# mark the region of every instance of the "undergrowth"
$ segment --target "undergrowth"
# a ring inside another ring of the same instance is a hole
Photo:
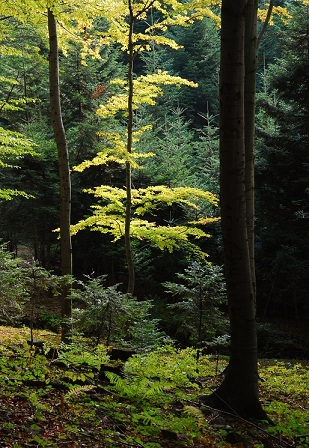
[[[232,432],[250,435],[250,448],[275,447],[309,447],[308,428],[309,415],[308,406],[309,373],[305,365],[296,362],[260,361],[260,375],[264,381],[259,384],[262,404],[275,424],[260,431],[257,424],[254,434],[249,424],[235,417],[231,420],[213,410],[206,416],[200,411],[198,397],[215,389],[221,380],[221,375],[227,363],[227,359],[201,355],[197,361],[196,351],[191,348],[179,350],[172,346],[166,346],[146,354],[133,355],[118,373],[107,372],[104,382],[99,376],[100,364],[117,365],[109,360],[107,347],[100,345],[96,348],[89,347],[84,339],[64,349],[58,345],[59,355],[57,360],[48,360],[44,354],[36,354],[27,343],[28,330],[0,327],[0,381],[2,385],[0,416],[0,440],[8,447],[18,448],[34,444],[38,447],[116,447],[126,446],[150,448],[191,447],[231,447],[227,437]],[[59,341],[57,335],[41,331],[37,336],[45,341],[45,351]],[[244,447],[243,442],[238,442],[238,447]]]

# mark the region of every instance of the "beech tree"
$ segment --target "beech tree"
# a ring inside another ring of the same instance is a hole
[[[126,121],[125,132],[104,133],[104,137],[112,143],[113,149],[105,148],[91,161],[87,161],[78,167],[80,171],[89,166],[94,165],[105,164],[111,160],[125,164],[125,219],[124,236],[128,277],[128,293],[134,293],[135,275],[131,241],[132,205],[133,201],[132,174],[132,168],[137,167],[136,159],[153,155],[150,153],[146,154],[138,153],[134,147],[140,136],[150,125],[138,129],[134,120],[135,112],[141,104],[154,105],[157,97],[163,93],[161,85],[186,85],[194,88],[195,84],[179,77],[169,75],[166,71],[158,70],[154,73],[134,78],[134,62],[138,54],[143,51],[151,51],[154,45],[164,45],[175,49],[180,48],[173,39],[164,36],[163,32],[171,25],[185,26],[207,15],[217,20],[215,15],[209,8],[211,1],[202,6],[194,2],[183,3],[178,1],[161,3],[150,0],[129,0],[127,4],[121,2],[105,3],[105,15],[109,22],[108,30],[102,35],[106,43],[113,42],[119,43],[127,54],[128,59],[126,79],[116,79],[112,82],[122,88],[121,92],[108,98],[108,102],[99,108],[98,114],[105,118],[114,116],[120,112]],[[158,12],[159,21],[148,24],[147,15],[151,12]],[[99,220],[99,227],[104,228],[101,220]],[[142,26],[144,31],[140,32]]]
[[[29,20],[29,11],[35,12],[33,21],[42,35],[47,33],[43,31],[42,24],[45,21],[41,20],[46,14],[47,9],[48,23],[49,53],[49,74],[51,118],[55,139],[58,154],[60,199],[60,250],[61,254],[60,269],[62,275],[72,275],[72,254],[70,228],[71,208],[71,188],[69,158],[68,147],[62,117],[59,82],[59,50],[58,41],[57,20],[61,17],[62,23],[68,35],[78,37],[80,34],[80,30],[86,21],[91,26],[93,17],[97,15],[97,11],[93,14],[92,6],[93,2],[87,2],[87,7],[83,8],[79,8],[78,2],[71,3],[71,7],[67,8],[63,6],[62,2],[53,1],[40,4],[32,0],[27,1],[23,7],[21,6],[16,8],[10,5],[10,0],[5,5],[0,7],[0,14],[11,14],[11,10],[15,18],[23,23]],[[71,314],[71,307],[70,302],[66,299],[67,293],[67,287],[62,290],[62,314],[65,319],[69,318]],[[62,338],[66,340],[68,333],[68,327],[64,322]],[[66,39],[63,39],[63,46]],[[17,142],[17,137],[15,134],[15,139]]]
[[[273,6],[271,2],[259,39],[257,35],[258,2],[254,0],[238,0],[232,4],[227,0],[223,0],[221,14],[221,53],[219,91],[220,101],[220,179],[221,223],[223,240],[225,272],[230,320],[231,346],[230,359],[224,380],[215,393],[208,398],[214,405],[244,416],[263,419],[267,418],[259,400],[258,383],[256,316],[256,291],[254,237],[254,150],[256,78],[258,42],[261,38],[270,19]],[[279,10],[278,15],[287,13]]]
[[[50,52],[49,57],[50,104],[51,112],[51,119],[53,127],[58,154],[60,194],[60,240],[61,272],[62,275],[72,275],[72,250],[70,229],[71,217],[71,185],[68,147],[67,143],[65,130],[63,124],[61,108],[59,80],[59,55],[56,19],[51,9],[48,9],[48,21],[49,43]],[[70,302],[67,298],[67,286],[62,290],[62,318],[65,320],[62,326],[62,341],[68,340],[69,328],[67,321],[71,316],[71,306]]]
[[[11,168],[17,168],[16,163],[21,158],[28,154],[35,155],[34,144],[22,134],[18,132],[13,131],[0,127],[0,149],[1,153],[0,162],[0,169]],[[17,196],[32,197],[27,192],[17,189],[8,188],[4,183],[3,187],[0,183],[0,200],[11,200]]]
[[[35,155],[35,143],[19,132],[19,128],[16,126],[8,128],[6,124],[7,120],[11,114],[24,112],[26,104],[34,102],[33,98],[20,97],[17,92],[20,87],[20,81],[18,77],[13,75],[11,70],[5,70],[5,63],[6,58],[14,59],[12,64],[16,64],[16,59],[20,57],[22,52],[18,49],[11,46],[6,45],[5,40],[6,34],[13,32],[12,24],[9,22],[10,16],[5,14],[6,10],[2,12],[2,4],[0,7],[0,53],[3,65],[0,76],[0,169],[13,168],[17,168],[20,164],[21,159],[28,154]],[[0,200],[11,200],[17,196],[29,197],[25,191],[18,189],[10,188],[1,178],[0,183]]]
[[[261,406],[258,393],[257,342],[255,315],[256,311],[255,294],[253,239],[253,156],[254,110],[248,104],[249,100],[254,102],[255,83],[256,19],[257,3],[253,0],[248,2],[241,0],[233,2],[223,0],[221,16],[221,44],[220,93],[220,172],[221,218],[224,252],[225,272],[230,319],[231,345],[230,359],[224,380],[217,390],[209,397],[209,401],[216,407],[254,418],[265,418],[266,415]]]

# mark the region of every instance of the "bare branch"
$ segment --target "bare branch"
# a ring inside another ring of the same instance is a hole
[[[262,28],[257,39],[257,48],[258,48],[263,37],[269,24],[274,4],[274,0],[270,0],[270,1],[266,18]]]

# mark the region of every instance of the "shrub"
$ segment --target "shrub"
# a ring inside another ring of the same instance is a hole
[[[167,293],[171,294],[176,298],[177,302],[169,305],[169,309],[177,311],[175,318],[179,324],[179,330],[188,334],[192,343],[201,347],[205,341],[211,341],[214,336],[226,333],[226,320],[223,313],[219,308],[225,299],[225,286],[223,274],[221,267],[209,264],[203,265],[197,262],[193,262],[185,271],[183,274],[177,274],[180,281],[179,283],[173,283],[169,282],[163,283]]]
[[[23,270],[19,265],[21,260],[17,258],[14,258],[14,254],[10,253],[7,249],[7,245],[3,243],[0,247],[0,322],[4,324],[17,324],[20,320],[23,314],[23,304],[28,299],[28,295],[24,293],[24,287]]]
[[[158,346],[164,337],[164,334],[157,329],[158,324],[158,320],[150,318],[151,301],[139,301],[129,294],[123,293],[118,290],[119,285],[105,286],[105,276],[94,278],[88,277],[87,282],[79,281],[79,289],[73,290],[73,301],[80,307],[75,307],[73,311],[73,317],[76,330],[81,332],[85,335],[95,337],[97,345],[103,339],[106,345],[110,345],[111,342],[129,346],[141,351],[154,348]]]

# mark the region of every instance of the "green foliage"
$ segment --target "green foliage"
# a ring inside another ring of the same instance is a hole
[[[260,357],[264,357],[271,358],[269,357],[285,358],[294,357],[297,353],[300,349],[300,356],[302,347],[292,335],[291,333],[286,330],[281,330],[272,325],[268,323],[264,323],[258,322],[257,326],[258,344]]]
[[[141,434],[156,436],[160,430],[167,430],[177,433],[185,432],[190,442],[199,435],[202,428],[207,426],[205,420],[201,421],[201,415],[197,408],[195,412],[188,406],[177,406],[180,400],[194,400],[199,389],[194,379],[198,375],[209,375],[212,370],[211,365],[206,358],[199,364],[196,359],[196,351],[190,348],[179,352],[173,347],[166,346],[146,355],[135,355],[126,362],[124,370],[124,379],[112,373],[107,373],[112,383],[113,387],[121,397],[124,397],[133,404],[131,420]],[[170,412],[175,407],[175,411]]]
[[[267,395],[267,402],[265,408],[276,424],[269,429],[270,433],[278,435],[282,437],[288,437],[295,442],[295,447],[309,446],[308,432],[307,430],[309,419],[309,411],[303,407],[298,403],[309,400],[309,372],[305,365],[293,362],[285,361],[274,364],[261,370],[261,374],[264,379],[262,390],[262,396]]]
[[[69,276],[61,277],[53,274],[35,263],[15,258],[13,254],[7,251],[7,245],[3,244],[0,248],[0,302],[1,308],[0,321],[7,324],[18,323],[23,319],[29,322],[32,328],[39,326],[40,322],[41,316],[45,314],[43,302],[47,300],[49,296],[54,298],[59,295],[62,285],[70,282]],[[53,317],[53,320],[57,318]]]
[[[163,384],[162,389],[173,391],[180,396],[184,393],[180,389],[184,387],[192,388],[198,390],[197,384],[191,383],[190,379],[195,379],[197,375],[205,376],[213,374],[213,367],[206,357],[200,363],[197,359],[197,349],[189,348],[178,351],[175,347],[167,345],[146,355],[136,355],[129,359],[125,365],[125,376],[130,383],[138,384],[139,379],[144,378]],[[154,387],[160,387],[157,383]]]
[[[81,395],[94,389],[96,387],[93,385],[84,385],[80,386],[76,386],[71,389],[66,395],[66,399],[68,400],[72,399],[76,399]]]
[[[106,3],[105,15],[107,20],[107,29],[102,32],[105,44],[117,42],[128,57],[126,78],[115,78],[109,84],[118,87],[118,92],[112,95],[108,94],[98,110],[98,114],[103,118],[117,117],[118,122],[124,122],[122,128],[118,126],[100,134],[107,141],[102,150],[92,159],[81,163],[76,169],[82,171],[90,166],[106,165],[114,162],[124,165],[126,188],[121,190],[107,186],[97,187],[96,193],[103,199],[114,200],[115,204],[108,203],[108,207],[94,206],[94,214],[72,227],[73,232],[89,227],[102,232],[112,234],[116,241],[123,236],[125,243],[125,249],[128,272],[128,291],[133,292],[135,283],[135,277],[131,243],[131,237],[149,241],[162,249],[172,250],[185,242],[191,237],[199,238],[208,235],[197,227],[175,226],[157,226],[146,219],[140,219],[139,214],[152,213],[153,209],[148,210],[139,204],[132,214],[133,203],[140,191],[136,189],[132,192],[132,168],[139,168],[138,159],[151,156],[151,152],[135,151],[142,134],[152,127],[148,124],[138,127],[135,117],[141,106],[153,106],[164,91],[163,86],[181,86],[196,87],[196,84],[159,68],[150,73],[136,75],[134,66],[137,55],[145,51],[149,53],[156,45],[165,45],[177,50],[178,46],[175,41],[164,33],[171,26],[187,26],[196,20],[200,20],[205,16],[218,19],[210,7],[211,2],[201,5],[195,2],[183,3],[176,1],[161,3],[149,3],[142,1],[134,1],[127,4],[120,2]],[[183,203],[187,202],[178,198],[172,202]],[[152,17],[156,14],[156,20],[148,20],[148,16]],[[191,191],[195,197],[199,194]],[[116,210],[112,208],[116,204]]]
[[[1,127],[0,128],[0,147],[1,151],[0,168],[9,168],[15,165],[18,159],[27,154],[34,154],[34,143],[27,139],[21,134],[17,132],[10,131]],[[3,187],[0,187],[0,200],[10,200],[16,196],[20,195],[28,198],[32,196],[20,190],[15,189],[5,188],[5,184]]]
[[[59,276],[55,275],[41,266],[37,263],[33,262],[28,263],[24,261],[23,274],[23,283],[24,293],[28,299],[28,303],[27,307],[24,311],[24,319],[29,325],[31,329],[31,344],[33,341],[33,329],[38,327],[41,314],[44,314],[44,302],[48,301],[48,298],[60,298],[60,294],[64,286],[70,286],[72,280],[70,276]]]
[[[180,47],[177,51],[167,53],[166,56],[172,72],[177,74],[182,77],[193,81],[198,84],[197,88],[193,89],[185,87],[178,92],[174,92],[174,97],[184,110],[184,116],[192,122],[192,127],[200,129],[203,125],[203,117],[209,113],[213,116],[217,116],[219,107],[217,91],[218,87],[219,66],[220,52],[220,33],[218,27],[215,22],[207,17],[204,17],[201,21],[196,21],[186,28],[176,27],[170,31],[171,34]],[[171,95],[169,90],[167,93],[167,101]]]
[[[210,414],[204,415],[198,407],[198,398],[201,392],[211,393],[218,381],[216,360],[208,356],[200,356],[197,361],[197,349],[178,350],[171,346],[162,347],[152,352],[133,356],[124,365],[124,378],[108,373],[112,383],[101,385],[96,382],[96,371],[102,362],[107,363],[106,347],[102,345],[91,349],[86,339],[79,339],[69,347],[60,347],[60,356],[57,362],[49,362],[43,355],[32,356],[28,351],[30,346],[24,345],[30,329],[0,327],[1,338],[0,379],[2,386],[0,395],[3,411],[7,410],[1,434],[5,442],[12,441],[12,434],[15,441],[30,439],[36,433],[41,439],[40,446],[57,446],[60,440],[73,442],[80,445],[89,443],[89,437],[109,448],[123,444],[138,443],[143,446],[166,446],[172,442],[174,446],[199,447],[206,446],[219,447],[231,445],[223,441],[227,431],[214,427],[219,413],[209,410]],[[259,368],[260,374],[264,381],[259,385],[263,404],[275,424],[266,429],[277,438],[278,444],[294,446],[299,448],[308,446],[307,426],[309,417],[307,408],[309,379],[307,365],[287,361],[261,360]],[[256,434],[251,446],[258,447],[266,446],[267,438],[264,425],[259,434],[258,424],[246,426],[246,421],[224,416],[237,433]],[[40,330],[40,336],[46,343],[54,346],[56,335]],[[219,372],[225,369],[228,360],[219,359]],[[164,432],[173,437],[173,441],[164,438]],[[27,424],[23,426],[21,416],[26,417]]]
[[[21,260],[13,257],[15,255],[7,251],[7,244],[2,244],[0,248],[0,322],[8,324],[17,323],[23,314],[22,304],[29,298],[24,293],[24,287],[23,270],[19,265]]]
[[[303,38],[307,35],[308,15],[308,6],[301,2],[290,5],[289,11],[291,15],[288,26],[277,30],[276,37],[278,53],[272,63],[265,66],[261,79],[264,83],[263,90],[259,96],[257,130],[256,198],[257,216],[256,231],[258,244],[257,259],[257,277],[260,281],[257,286],[261,298],[265,298],[264,314],[269,314],[274,310],[284,318],[308,318],[308,303],[304,298],[308,296],[309,279],[308,274],[308,218],[309,214],[308,203],[308,94],[308,76],[309,70],[308,59]]]
[[[159,69],[157,73],[142,75],[135,80],[133,86],[134,90],[133,103],[135,111],[141,105],[146,104],[152,106],[156,105],[156,100],[158,96],[163,95],[163,89],[160,85],[173,85],[178,86],[185,85],[189,87],[196,87],[196,84],[192,82],[177,76],[173,76]],[[127,115],[127,102],[128,88],[126,80],[116,79],[110,83],[121,87],[122,93],[109,98],[107,104],[101,105],[97,113],[102,117],[105,118],[114,116],[122,110],[125,116]]]
[[[215,194],[219,194],[219,129],[216,125],[216,117],[211,115],[208,113],[201,115],[203,119],[201,126],[198,130],[199,139],[194,146],[194,151],[190,158],[190,166],[192,166],[195,174],[195,185],[201,188],[209,190]]]
[[[208,1],[202,4],[194,1],[184,3],[177,1],[167,1],[163,3],[155,3],[149,4],[143,0],[126,4],[120,1],[110,2],[105,2],[104,9],[105,15],[108,20],[109,26],[107,30],[103,33],[104,43],[116,42],[120,44],[123,51],[126,51],[128,46],[129,20],[131,17],[138,25],[143,24],[143,32],[141,32],[141,28],[137,26],[133,36],[133,44],[135,53],[152,50],[153,44],[176,48],[178,47],[174,40],[170,38],[163,33],[168,28],[172,26],[182,26],[186,27],[196,20],[199,20],[206,16],[211,17],[217,24],[220,18],[211,10],[212,2]],[[147,21],[148,16],[150,9],[160,20],[152,22]]]
[[[169,207],[174,204],[177,204],[194,209],[197,215],[200,209],[198,202],[198,198],[213,205],[217,205],[217,199],[212,193],[190,187],[180,187],[170,188],[163,186],[156,186],[143,189],[132,189],[132,201],[133,213],[131,225],[131,237],[148,241],[157,246],[162,250],[167,249],[171,251],[182,243],[188,241],[190,236],[194,238],[209,237],[207,233],[195,225],[204,225],[218,220],[218,218],[201,216],[185,225],[179,225],[171,223],[167,226],[158,225],[154,222],[147,219],[143,219],[144,216],[152,216],[163,207]],[[126,190],[108,186],[101,186],[89,191],[101,200],[104,205],[97,205],[93,206],[94,211],[93,215],[79,222],[71,227],[73,234],[83,229],[88,227],[92,230],[100,231],[102,233],[109,233],[113,236],[115,241],[124,236],[126,199]]]
[[[60,314],[53,314],[49,312],[42,312],[37,318],[36,323],[37,327],[44,329],[47,329],[52,331],[57,332],[61,329],[62,318]]]
[[[90,347],[88,343],[84,339],[76,337],[74,341],[70,344],[60,345],[59,348],[59,359],[64,361],[68,365],[72,364],[78,367],[83,366],[87,366],[91,368],[100,369],[101,364],[108,364],[109,362],[108,349],[107,345],[99,344],[94,347]]]
[[[162,120],[157,120],[152,130],[142,136],[139,146],[142,150],[149,151],[150,147],[155,156],[145,159],[142,163],[142,170],[141,177],[146,175],[152,185],[166,185],[169,187],[187,186],[194,185],[192,165],[190,163],[190,155],[193,151],[191,147],[195,148],[194,136],[194,132],[188,128],[190,123],[185,121],[183,115],[184,111],[179,107],[167,113]],[[138,181],[138,173],[135,175]]]
[[[38,52],[34,45],[30,44],[21,43],[19,37],[20,30],[17,30],[16,24],[14,24],[10,15],[8,23],[3,29],[10,34],[3,42],[0,29],[1,66],[2,68],[0,78],[0,148],[1,152],[0,163],[0,170],[12,167],[17,168],[25,155],[35,155],[35,143],[20,132],[21,128],[20,124],[15,124],[21,116],[25,117],[27,108],[35,102],[30,96],[25,86],[25,67],[30,59]],[[29,197],[30,195],[19,189],[10,188],[6,184],[6,180],[0,181],[0,200],[10,200],[17,196]]]
[[[171,294],[177,301],[169,306],[170,309],[177,310],[177,314],[174,318],[179,324],[179,332],[183,332],[190,335],[190,341],[201,347],[206,341],[210,341],[215,335],[222,333],[225,329],[225,319],[220,307],[225,298],[225,286],[223,273],[221,267],[209,264],[202,265],[197,262],[193,262],[182,274],[176,274],[182,283],[177,283],[167,282],[163,284],[167,293]]]
[[[107,346],[112,342],[119,343],[131,346],[138,350],[149,350],[161,344],[165,335],[158,330],[158,320],[151,318],[150,313],[152,306],[151,301],[138,301],[129,294],[125,294],[118,290],[119,285],[105,286],[105,276],[94,278],[89,277],[87,282],[79,282],[79,289],[74,290],[72,296],[76,304],[73,311],[73,317],[76,329],[81,332],[96,339],[96,345],[103,338]]]
[[[34,144],[23,136],[23,135],[17,132],[10,131],[0,127],[0,140],[1,154],[0,167],[2,168],[11,166],[6,161],[17,159],[23,155],[30,153],[35,153],[33,148]]]

